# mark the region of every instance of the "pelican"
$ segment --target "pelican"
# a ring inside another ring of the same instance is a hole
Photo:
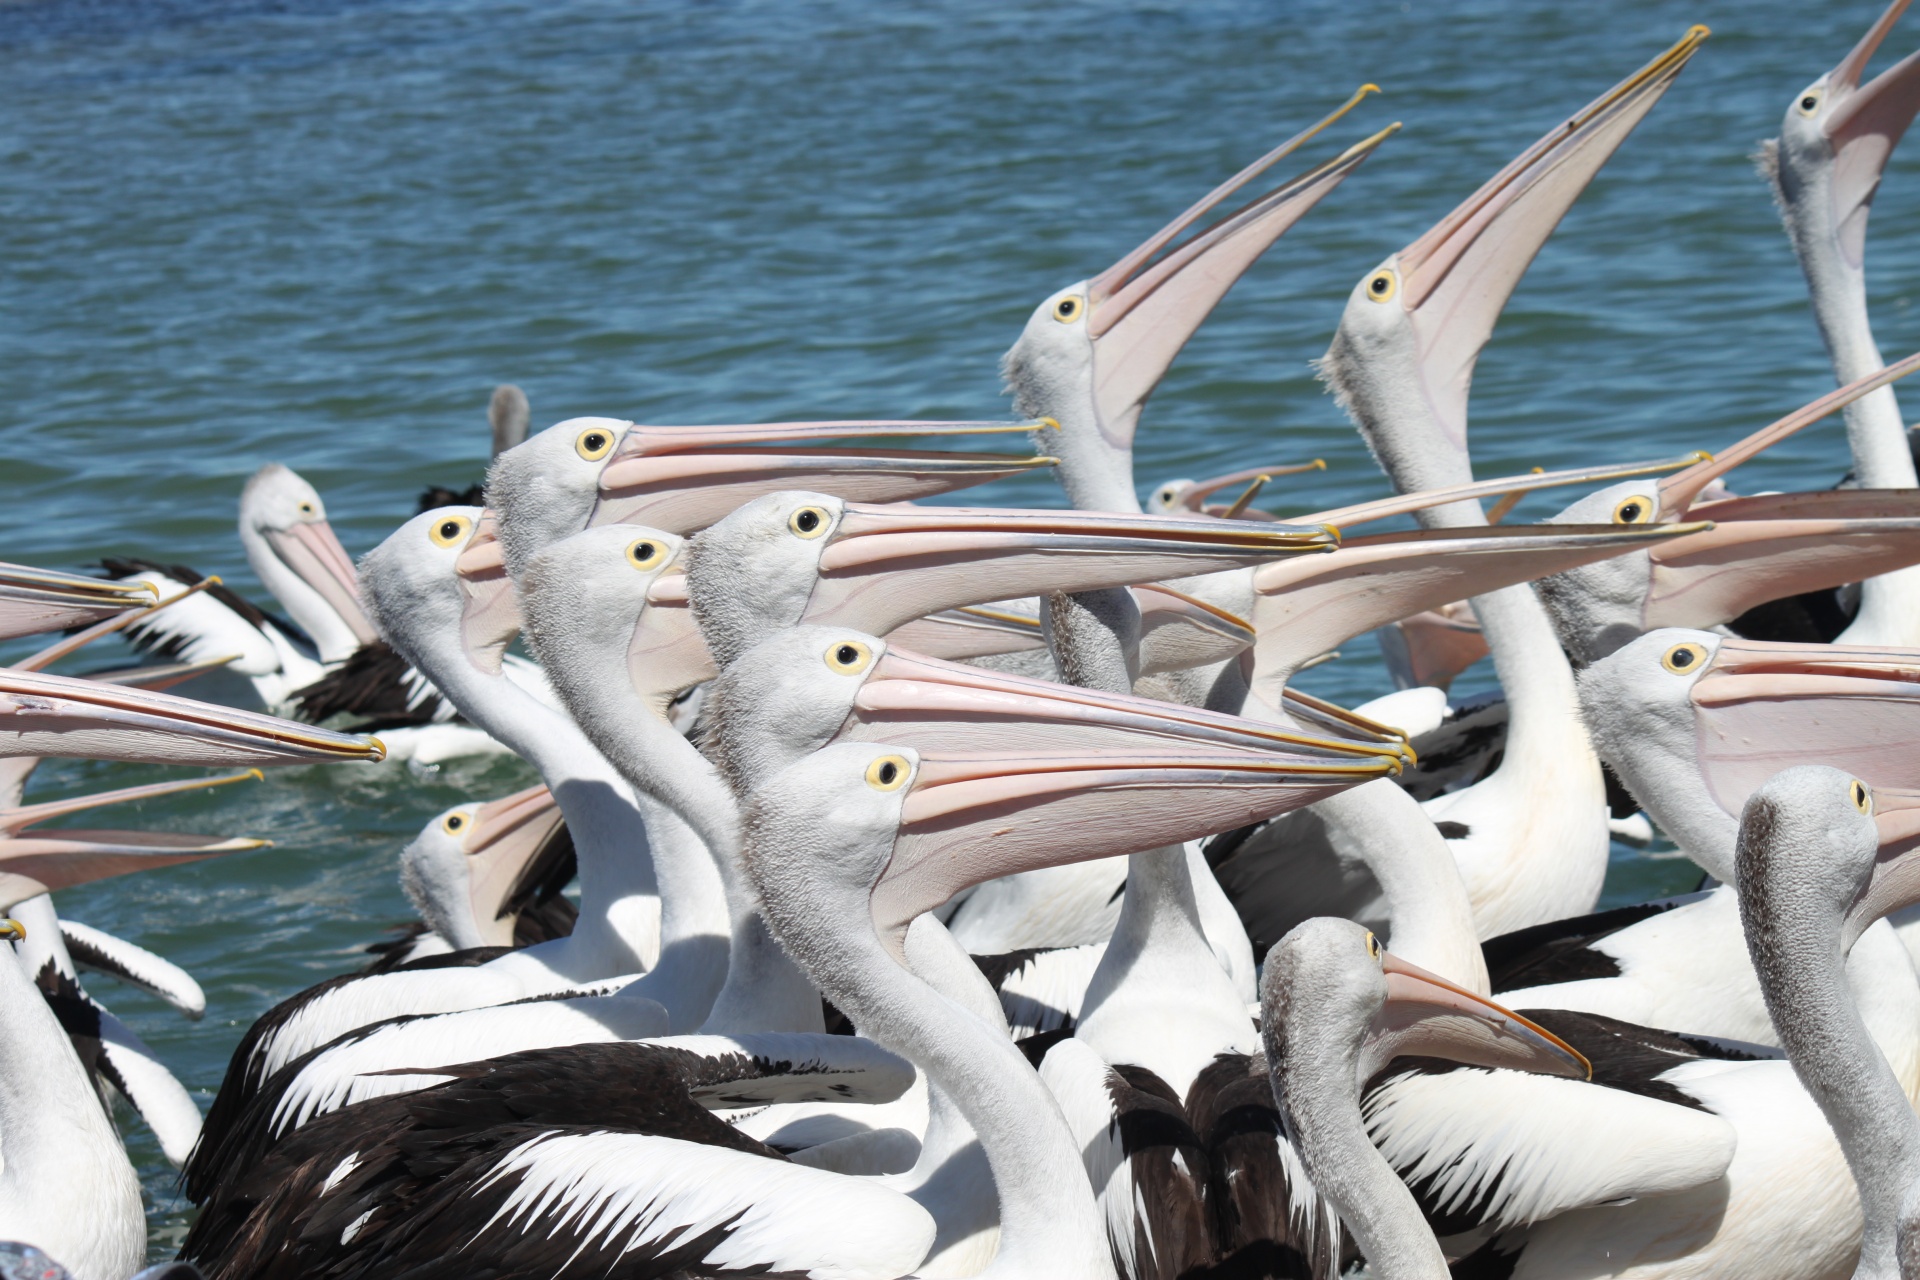
[[[1271,950],[1260,992],[1265,1059],[1286,1132],[1313,1184],[1333,1204],[1378,1280],[1446,1280],[1449,1265],[1400,1176],[1372,1145],[1361,1092],[1395,1058],[1417,1055],[1583,1080],[1592,1078],[1588,1060],[1554,1033],[1501,1006],[1386,952],[1372,933],[1349,921],[1319,917],[1299,924]]]
[[[1466,434],[1467,393],[1474,363],[1518,278],[1587,182],[1675,80],[1708,34],[1696,26],[1671,48],[1547,134],[1419,239],[1366,275],[1353,289],[1320,373],[1396,486],[1402,493],[1460,484],[1471,480]],[[1506,748],[1499,768],[1472,786],[1437,797],[1426,808],[1433,821],[1455,824],[1461,835],[1450,843],[1474,899],[1476,923],[1484,937],[1591,909],[1608,859],[1609,833],[1601,768],[1579,724],[1573,674],[1560,651],[1550,619],[1530,587],[1514,586],[1473,600],[1510,706]],[[1476,503],[1424,508],[1417,516],[1428,527],[1471,526],[1485,522]],[[1542,887],[1521,869],[1544,856],[1573,871]]]
[[[80,1280],[122,1280],[145,1258],[145,1221],[137,1179],[66,1034],[22,965],[11,959],[0,966],[0,993],[10,1034],[0,1039],[0,1117],[0,1237],[28,1242],[61,1259]],[[214,707],[169,695],[32,672],[0,671],[0,710],[6,711],[0,754],[252,766],[379,759],[379,742],[307,727],[257,714]],[[26,853],[0,867],[0,909],[87,880],[205,854],[85,846]],[[9,918],[0,931],[17,943],[24,930]]]
[[[1815,317],[1839,383],[1852,383],[1879,369],[1882,361],[1869,324],[1864,273],[1866,231],[1871,204],[1888,160],[1920,106],[1920,58],[1911,55],[1863,86],[1866,66],[1907,6],[1907,0],[1894,0],[1844,59],[1794,97],[1783,117],[1779,137],[1763,143],[1756,160],[1770,184],[1809,289]],[[1862,487],[1878,490],[1914,489],[1917,482],[1910,441],[1895,395],[1890,389],[1875,392],[1848,408],[1847,423],[1855,479]],[[1864,578],[1858,615],[1838,639],[1845,643],[1920,645],[1920,571]]]
[[[1001,1034],[913,974],[916,941],[939,926],[915,920],[968,882],[1015,867],[1109,852],[1114,843],[1181,840],[1242,813],[1273,811],[1326,787],[1325,776],[1294,774],[1277,758],[1240,752],[948,757],[877,744],[843,743],[812,754],[760,785],[745,820],[744,862],[774,931],[820,989],[880,1044],[910,1059],[952,1097],[979,1138],[998,1198],[999,1242],[993,1274],[1110,1275],[1107,1245],[1072,1135],[1031,1065]],[[309,1127],[274,1153],[279,1177],[255,1207],[240,1249],[211,1259],[190,1240],[187,1253],[213,1265],[215,1274],[278,1275],[275,1264],[342,1274],[469,1274],[480,1249],[552,1268],[584,1253],[595,1262],[682,1245],[673,1263],[713,1271],[806,1271],[819,1276],[903,1276],[934,1247],[946,1191],[937,1182],[896,1191],[885,1179],[852,1179],[795,1166],[701,1113],[690,1093],[699,1061],[678,1065],[678,1080],[644,1064],[674,1046],[666,1041],[527,1054],[548,1104],[518,1125],[486,1120],[465,1139],[472,1156],[442,1176],[420,1176],[392,1157],[430,1115],[472,1112],[524,1070],[514,1058],[466,1070],[478,1086],[497,1073],[501,1083],[477,1091],[464,1080],[348,1111]],[[562,1062],[584,1067],[597,1059],[623,1065],[632,1084],[555,1090]],[[750,1058],[714,1074],[749,1083]],[[1011,824],[1016,839],[982,842]]]
[[[158,596],[151,584],[106,582],[84,576],[0,562],[0,638],[11,638],[95,623],[153,604]]]

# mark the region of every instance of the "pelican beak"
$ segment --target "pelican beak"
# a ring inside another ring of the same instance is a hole
[[[1251,647],[1256,639],[1255,627],[1245,619],[1185,593],[1160,584],[1142,584],[1131,589],[1140,614],[1140,672],[1144,676],[1197,668],[1233,659]]]
[[[820,557],[818,581],[805,611],[806,622],[844,625],[881,635],[913,619],[948,608],[1061,591],[1083,591],[1237,568],[1286,555],[1332,550],[1339,540],[1330,528],[1199,518],[983,508],[910,508],[848,504]]]
[[[212,705],[161,692],[41,673],[0,669],[0,754],[102,759],[208,766],[266,766],[384,759],[385,749],[377,738],[333,732],[266,715]]]
[[[24,941],[28,935],[24,925],[17,921],[7,917],[0,917],[0,941],[13,942]]]
[[[1842,933],[1843,953],[1874,921],[1920,902],[1920,790],[1876,787],[1872,788],[1872,815],[1879,834],[1879,847],[1871,876],[1844,918]]]
[[[266,530],[263,535],[273,553],[297,576],[323,598],[339,615],[362,645],[378,638],[378,633],[365,614],[358,593],[357,575],[353,562],[326,520],[299,522],[284,530]]]
[[[511,945],[514,917],[571,848],[570,842],[557,839],[565,820],[547,787],[537,786],[480,806],[460,845],[468,857],[469,891],[473,915],[489,945]]]
[[[102,807],[176,795],[249,781],[260,781],[263,776],[257,768],[245,772],[221,776],[178,780],[138,786],[0,810],[0,836],[15,836],[27,828],[44,821]]]
[[[1700,766],[1712,799],[1729,815],[1739,815],[1749,794],[1780,770],[1815,759],[1852,773],[1876,788],[1920,786],[1920,651],[1841,645],[1800,645],[1729,639],[1724,641],[1691,686]]]
[[[204,860],[213,857],[267,847],[271,842],[253,839],[220,839],[183,833],[94,830],[61,830],[49,833],[0,839],[0,911],[6,911],[28,898],[126,874]]]
[[[888,642],[918,653],[953,661],[1046,648],[1046,640],[1037,616],[989,606],[971,606],[938,612],[906,623],[887,635]]]
[[[889,859],[871,887],[870,906],[877,931],[897,955],[908,923],[970,885],[1017,872],[1157,848],[1276,816],[1392,771],[1388,759],[1339,764],[1303,757],[1217,750],[1205,753],[1118,751],[1061,757],[999,756],[923,756],[912,770],[899,831]]]
[[[1851,265],[1858,269],[1863,262],[1866,222],[1871,202],[1891,154],[1920,108],[1920,52],[1908,56],[1862,87],[1859,83],[1872,56],[1906,8],[1909,0],[1895,0],[1843,61],[1827,76],[1827,92],[1838,100],[1821,123],[1834,155],[1831,193],[1833,222],[1841,249]]]
[[[1379,956],[1387,987],[1386,1000],[1369,1025],[1360,1056],[1362,1083],[1394,1058],[1404,1056],[1438,1057],[1467,1065],[1518,1070],[1577,1079],[1592,1079],[1592,1065],[1581,1053],[1552,1032],[1507,1008],[1382,950]]]
[[[489,510],[477,521],[467,543],[456,558],[455,567],[465,601],[462,613],[462,638],[470,661],[479,669],[493,676],[501,673],[505,651],[519,633],[523,624],[511,579],[505,567],[503,549],[498,540],[496,519]]]
[[[674,698],[683,691],[720,674],[692,613],[685,572],[662,573],[649,587],[647,602],[630,644],[628,655],[629,678],[636,693],[654,706],[664,719]]]
[[[888,646],[864,680],[836,740],[900,743],[921,751],[966,754],[1000,751],[1045,754],[1235,750],[1278,753],[1334,766],[1355,766],[1374,777],[1384,760],[1387,771],[1397,773],[1412,757],[1403,743],[1380,744],[1305,734],[1252,720],[1131,695],[1119,695],[1001,673],[917,655]],[[840,648],[870,648],[852,636],[852,642],[831,642],[823,657],[831,667]]]
[[[1265,483],[1276,477],[1326,470],[1325,459],[1315,459],[1307,463],[1248,468],[1190,483],[1173,497],[1170,509],[1176,511],[1214,513],[1205,500],[1225,489]]]
[[[1825,395],[1746,437],[1734,445],[1658,482],[1660,519],[1671,520],[1686,515],[1699,495],[1715,480],[1766,449],[1883,386],[1890,385],[1920,367],[1920,353],[1916,353]]]
[[[1693,514],[1713,520],[1712,527],[1650,550],[1651,578],[1645,604],[1644,628],[1713,626],[1728,621],[1765,602],[1841,585],[1920,563],[1920,491],[1834,490],[1727,500],[1693,507]]]
[[[749,426],[665,427],[634,425],[625,435],[600,476],[598,501],[587,524],[631,523],[683,535],[694,534],[762,494],[800,488],[855,500],[884,503],[917,500],[1054,465],[1055,459],[1040,456],[866,448],[823,450],[807,447],[834,440],[895,437],[967,436],[1030,432],[1038,423],[895,421],[832,421]]]
[[[1429,231],[1392,258],[1366,282],[1368,299],[1400,305],[1411,319],[1420,388],[1453,447],[1465,454],[1467,393],[1475,362],[1499,315],[1528,266],[1573,203],[1640,120],[1651,110],[1710,33],[1696,25],[1667,51],[1605,93],[1532,145]]]
[[[1415,530],[1350,539],[1334,554],[1305,560],[1283,560],[1261,566],[1254,572],[1256,640],[1253,685],[1266,701],[1306,662],[1374,628],[1464,599],[1693,534],[1706,526],[1698,525],[1544,525]]]
[[[134,608],[150,607],[157,599],[157,591],[150,582],[126,582],[98,579],[0,562],[0,640],[88,624]]]
[[[1339,156],[1282,185],[1163,254],[1226,197],[1351,109],[1374,86],[1368,85],[1312,129],[1282,145],[1196,204],[1114,265],[1087,282],[1087,334],[1093,348],[1093,396],[1103,435],[1117,448],[1130,449],[1140,411],[1182,348],[1237,280],[1288,229],[1355,170],[1400,125],[1394,124],[1349,148]]]

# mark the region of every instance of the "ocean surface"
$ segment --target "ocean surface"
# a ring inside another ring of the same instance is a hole
[[[1837,62],[1878,13],[1876,2],[1300,3],[616,3],[611,0],[8,0],[0,8],[0,558],[78,570],[114,552],[182,562],[258,594],[235,537],[235,502],[246,476],[269,460],[290,464],[320,488],[344,544],[358,555],[410,514],[422,486],[477,481],[487,456],[486,399],[497,382],[524,386],[538,427],[583,413],[667,423],[1008,414],[996,362],[1043,296],[1105,267],[1218,181],[1371,81],[1385,90],[1334,128],[1302,165],[1397,119],[1406,127],[1261,261],[1190,345],[1146,411],[1137,448],[1140,482],[1321,457],[1325,473],[1278,481],[1263,505],[1300,512],[1386,492],[1385,482],[1312,374],[1351,286],[1547,129],[1703,21],[1715,35],[1569,215],[1521,284],[1478,367],[1471,441],[1479,475],[1717,449],[1832,385],[1796,265],[1750,156],[1801,87]],[[282,996],[360,962],[359,949],[408,916],[394,855],[432,813],[529,784],[523,766],[493,759],[420,772],[405,767],[308,769],[112,816],[114,824],[270,837],[273,849],[62,894],[62,912],[165,954],[205,984],[209,1012],[195,1025],[146,995],[97,979],[93,988],[206,1101],[245,1025]],[[1882,185],[1868,240],[1873,319],[1888,358],[1920,348],[1920,143],[1907,144]],[[1847,468],[1838,421],[1808,431],[1735,476],[1740,489],[1828,486]],[[172,1173],[137,1118],[121,1117],[150,1199],[154,1256],[170,1255],[187,1222]],[[1371,639],[1302,680],[1318,693],[1355,703],[1389,689]],[[1691,887],[1690,865],[1617,848],[1608,902]],[[168,770],[52,762],[32,782],[33,799],[169,776]],[[1059,505],[1049,478],[971,491],[975,502]],[[1512,518],[1545,516],[1568,496],[1538,495]],[[1915,21],[1888,54],[1920,41]]]

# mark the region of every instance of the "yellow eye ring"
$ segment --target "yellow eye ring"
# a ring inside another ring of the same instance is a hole
[[[1662,658],[1662,665],[1671,673],[1686,675],[1697,671],[1707,660],[1707,650],[1703,645],[1692,642],[1686,642],[1673,646]]]
[[[452,547],[463,541],[471,531],[472,523],[467,517],[450,515],[435,522],[429,529],[429,537],[435,545],[442,547]]]
[[[1873,810],[1872,791],[1862,782],[1856,779],[1851,784],[1849,790],[1849,796],[1856,809],[1863,814],[1871,816]]]
[[[1051,313],[1054,319],[1060,323],[1071,324],[1081,318],[1085,307],[1084,299],[1077,295],[1069,295],[1060,299],[1054,306]]]
[[[821,536],[828,528],[829,514],[822,508],[810,505],[799,508],[790,516],[789,525],[791,531],[802,538],[811,539]]]
[[[631,566],[643,570],[651,570],[658,567],[664,558],[665,550],[660,543],[648,538],[643,538],[635,541],[627,548],[626,557]]]
[[[1622,499],[1615,507],[1612,516],[1613,523],[1626,525],[1650,523],[1653,517],[1654,505],[1647,497],[1635,494]]]
[[[461,811],[457,811],[446,816],[440,824],[443,832],[450,836],[458,837],[464,834],[468,821],[467,815]]]
[[[862,642],[854,640],[842,640],[830,646],[824,654],[824,660],[831,670],[843,674],[858,674],[866,669],[873,659],[870,647]]]
[[[1369,957],[1377,959],[1381,956],[1381,946],[1376,935],[1368,931],[1366,938]]]
[[[1821,101],[1821,92],[1817,89],[1812,89],[1801,96],[1796,103],[1796,108],[1803,116],[1811,117],[1818,111]]]
[[[904,785],[910,776],[911,766],[903,756],[889,755],[875,759],[868,767],[864,776],[868,784],[878,791],[894,791]]]
[[[302,515],[311,517],[316,513],[314,503],[303,500],[297,507],[298,512]]]
[[[615,442],[614,435],[610,430],[600,427],[591,427],[582,431],[576,439],[575,448],[578,455],[583,459],[589,461],[597,461],[606,456]]]
[[[1392,268],[1382,268],[1369,277],[1365,285],[1365,294],[1371,302],[1383,303],[1391,299],[1397,294],[1398,284],[1397,274]]]

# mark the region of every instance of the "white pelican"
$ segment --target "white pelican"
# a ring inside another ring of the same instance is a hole
[[[908,1056],[953,1098],[982,1145],[999,1202],[999,1273],[1108,1275],[1108,1250],[1074,1143],[1051,1097],[1019,1052],[996,1030],[913,975],[915,919],[970,881],[1018,867],[1188,837],[1237,813],[1274,811],[1326,787],[1325,775],[1291,773],[1284,759],[1241,752],[1110,752],[1056,757],[923,755],[906,748],[854,743],[827,747],[761,784],[746,820],[745,862],[773,927],[813,980],[876,1041]],[[771,1160],[766,1149],[701,1115],[688,1094],[690,1062],[661,1085],[592,1081],[590,1090],[564,1090],[561,1063],[647,1062],[675,1044],[594,1047],[537,1054],[548,1111],[509,1125],[462,1081],[341,1113],[291,1138],[272,1158],[294,1180],[271,1183],[238,1253],[221,1256],[217,1273],[270,1275],[275,1252],[297,1266],[328,1265],[342,1275],[385,1274],[410,1263],[465,1274],[477,1223],[494,1220],[480,1247],[538,1260],[659,1250],[678,1239],[687,1251],[677,1262],[707,1270],[806,1270],[818,1276],[891,1276],[912,1271],[934,1245],[941,1208],[956,1194],[938,1183],[839,1178]],[[464,1141],[474,1156],[440,1176],[416,1177],[390,1156],[439,1106],[479,1121]],[[605,1180],[561,1173],[584,1160],[608,1173]],[[748,1076],[750,1060],[722,1073],[719,1083]],[[337,1219],[343,1231],[300,1228]],[[1016,838],[984,842],[1011,825]]]
[[[131,609],[148,607],[158,598],[152,584],[109,582],[68,573],[0,562],[0,638],[12,638],[104,621]]]
[[[1866,231],[1871,204],[1890,156],[1920,107],[1920,57],[1910,56],[1863,85],[1867,64],[1907,6],[1908,0],[1894,0],[1840,64],[1797,93],[1784,114],[1779,137],[1763,143],[1757,158],[1771,187],[1807,282],[1815,317],[1839,382],[1851,383],[1879,369],[1882,360],[1869,323],[1864,272]],[[1917,482],[1910,440],[1893,390],[1879,390],[1848,408],[1847,421],[1854,477],[1862,487],[1879,490],[1914,489]],[[1858,614],[1839,638],[1843,643],[1920,645],[1920,570],[1864,578]]]

